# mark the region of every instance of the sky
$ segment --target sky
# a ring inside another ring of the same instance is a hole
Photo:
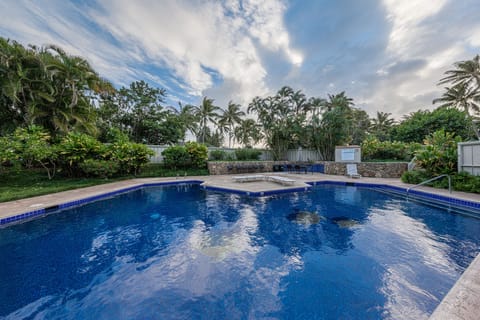
[[[198,105],[204,96],[214,99],[216,104],[224,109],[230,100],[246,108],[253,97],[272,95],[285,85],[301,91],[309,97],[326,97],[343,91],[354,100],[355,106],[365,110],[373,117],[377,111],[387,112],[397,119],[418,109],[433,109],[432,100],[441,96],[444,87],[437,85],[446,70],[453,69],[453,62],[471,59],[480,52],[480,1],[476,0],[283,0],[134,0],[36,0],[1,0],[0,5],[0,36],[14,40],[26,45],[58,45],[70,54],[85,57],[101,76],[109,80],[117,87],[128,86],[132,81],[143,80],[167,90],[167,104],[177,106],[179,102]]]

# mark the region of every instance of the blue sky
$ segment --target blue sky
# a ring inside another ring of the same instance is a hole
[[[57,44],[71,54],[85,57],[100,74],[118,86],[126,86],[133,81],[142,79],[167,90],[169,104],[176,106],[178,101],[196,104],[205,96],[215,99],[216,104],[223,107],[231,100],[246,107],[253,97],[273,94],[285,84],[310,96],[323,97],[343,91],[354,100],[355,104],[373,116],[376,111],[390,112],[396,118],[418,109],[432,108],[432,100],[440,96],[443,89],[436,83],[455,61],[470,59],[480,51],[480,1],[476,0],[344,0],[332,1],[227,0],[223,1],[179,0],[86,0],[80,1],[50,0],[46,1],[4,0],[0,2],[0,35],[27,44]]]

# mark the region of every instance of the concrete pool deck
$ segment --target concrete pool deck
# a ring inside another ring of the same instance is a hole
[[[179,182],[191,180],[203,181],[203,185],[214,188],[237,190],[247,192],[281,191],[290,189],[309,188],[308,182],[334,181],[339,182],[352,182],[387,185],[405,188],[414,186],[403,183],[398,179],[368,178],[352,179],[347,177],[321,174],[307,174],[265,173],[267,175],[282,176],[296,181],[291,185],[283,185],[272,181],[236,182],[231,178],[235,175],[222,175],[173,178],[155,178],[133,179],[78,189],[8,202],[0,203],[0,219],[7,218],[35,210],[54,207],[64,203],[75,201],[146,184],[164,182]],[[434,320],[457,320],[478,319],[480,314],[480,254],[471,264],[440,304],[429,319]],[[474,194],[454,191],[451,195],[447,190],[430,188],[422,186],[414,189],[433,194],[476,202],[480,203],[480,194]]]

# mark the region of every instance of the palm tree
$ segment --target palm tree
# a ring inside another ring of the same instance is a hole
[[[444,92],[441,98],[434,99],[433,102],[434,104],[439,102],[443,103],[439,107],[451,107],[463,110],[470,115],[480,112],[480,90],[475,90],[464,83],[459,83],[451,87],[446,87]]]
[[[317,118],[320,112],[324,107],[326,103],[326,100],[322,98],[311,97],[308,101],[310,111],[312,112],[312,118]]]
[[[387,139],[388,138],[388,134],[394,123],[394,119],[390,118],[391,114],[392,113],[388,113],[377,111],[376,116],[377,117],[372,119],[372,123],[370,127],[370,131],[381,141],[383,141]]]
[[[55,101],[52,96],[54,92],[49,75],[43,60],[39,54],[37,48],[33,47],[27,49],[15,41],[11,42],[0,37],[0,78],[1,94],[6,101],[4,110],[6,118],[2,118],[3,125],[10,123],[15,125],[31,125],[35,123],[38,117],[44,115],[44,106]]]
[[[251,146],[259,142],[262,138],[260,127],[253,119],[246,119],[240,121],[240,125],[235,128],[235,136],[237,140],[244,146]]]
[[[101,79],[86,60],[80,57],[68,55],[64,50],[54,45],[50,45],[44,49],[43,54],[46,66],[51,75],[56,89],[55,96],[55,103],[50,111],[52,115],[52,121],[56,130],[63,132],[68,132],[71,128],[82,129],[90,133],[95,133],[96,130],[93,119],[94,115],[94,108],[88,96],[99,92],[109,86],[107,81]]]
[[[475,133],[480,141],[480,133],[476,125],[479,120],[474,118],[474,115],[480,112],[480,56],[476,55],[472,60],[462,61],[454,63],[456,69],[446,71],[445,74],[448,75],[440,80],[439,84],[451,83],[453,87],[447,87],[445,92],[441,98],[433,100],[433,103],[442,102],[442,106],[452,107],[462,109],[468,114],[472,116],[472,123]]]
[[[324,107],[327,111],[331,111],[333,109],[338,107],[347,108],[353,106],[353,99],[346,96],[344,91],[340,93],[333,95],[329,94],[328,96],[328,100],[324,103]]]
[[[478,119],[474,115],[480,113],[480,90],[476,90],[472,87],[465,83],[460,82],[449,89],[449,87],[444,88],[446,89],[441,98],[434,99],[433,104],[439,102],[443,103],[439,107],[452,107],[457,109],[464,110],[467,115],[472,116],[472,126],[474,131],[477,136],[478,140],[480,140],[480,132],[477,127]]]
[[[467,87],[471,87],[474,91],[478,91],[480,88],[480,58],[477,54],[472,60],[462,61],[454,63],[455,69],[446,71],[447,76],[440,80],[439,84],[452,83],[453,85],[462,84],[467,84]]]
[[[223,113],[220,118],[219,122],[226,126],[229,137],[229,149],[231,146],[232,138],[236,137],[235,136],[234,131],[235,125],[240,123],[242,119],[241,117],[245,117],[245,112],[240,110],[241,106],[230,101],[227,108]]]
[[[71,96],[68,102],[68,108],[72,109],[74,107],[78,104],[81,97],[82,90],[87,89],[91,90],[97,86],[98,82],[100,82],[100,78],[87,61],[80,57],[68,55],[64,50],[54,45],[50,45],[45,50],[53,52],[55,59],[49,60],[50,64],[46,66],[51,72],[53,76],[61,79],[66,86],[65,91]]]
[[[199,120],[195,113],[195,106],[187,104],[188,105],[183,105],[180,101],[179,104],[179,108],[174,111],[177,115],[179,119],[185,130],[186,131],[190,131],[196,138],[198,134],[199,124]]]
[[[205,139],[207,131],[208,124],[211,123],[216,124],[219,116],[217,112],[220,108],[212,104],[214,100],[204,97],[200,106],[195,107],[195,114],[198,118],[200,123],[200,128],[202,136],[202,143],[205,143]]]
[[[301,90],[297,90],[299,91],[294,92],[292,96],[292,101],[293,99],[295,112],[296,115],[305,114],[312,110],[312,106],[304,93],[301,92]]]

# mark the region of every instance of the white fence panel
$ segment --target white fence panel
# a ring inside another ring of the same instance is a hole
[[[162,154],[163,150],[164,150],[170,146],[164,145],[166,146],[158,145],[148,145],[146,146],[156,153],[155,154],[155,155],[150,158],[150,162],[153,163],[161,163],[163,162],[163,158]]]
[[[271,151],[267,150],[261,150],[262,152],[260,156],[260,160],[263,161],[272,161],[273,159],[273,155]]]
[[[303,162],[318,161],[323,160],[320,154],[315,150],[305,150],[301,149],[303,150],[287,150],[286,156],[286,160],[296,162]]]
[[[161,163],[163,162],[163,158],[162,153],[165,149],[169,147],[170,146],[164,145],[166,146],[158,145],[147,145],[148,147],[149,148],[155,152],[155,155],[150,158],[150,162],[153,163]],[[259,150],[262,152],[260,156],[260,160],[264,161],[273,160],[273,156],[271,152],[268,150]],[[236,149],[230,148],[229,148],[208,147],[208,151],[218,150],[222,150],[230,154],[235,154]]]
[[[480,141],[475,141],[471,142],[464,142],[458,144],[458,172],[463,172],[461,171],[467,172],[473,175],[480,175]]]

